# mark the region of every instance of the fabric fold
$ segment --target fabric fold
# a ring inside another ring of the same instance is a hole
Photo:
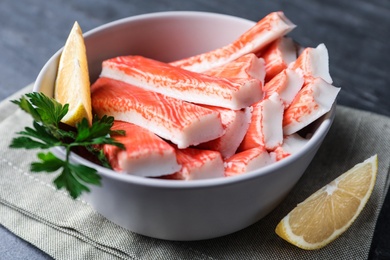
[[[390,149],[390,118],[364,111],[338,106],[335,120],[323,144],[310,165],[290,194],[275,210],[254,225],[230,235],[210,240],[187,242],[165,241],[142,236],[126,230],[112,223],[99,214],[87,203],[81,199],[73,200],[63,191],[57,191],[52,183],[55,174],[36,174],[29,171],[29,164],[36,159],[37,150],[28,151],[8,148],[12,138],[27,125],[31,123],[32,119],[8,100],[19,98],[21,94],[32,90],[30,85],[0,104],[0,188],[0,223],[16,235],[36,246],[56,259],[241,259],[280,259],[284,258],[297,259],[367,259],[377,219],[389,185]],[[305,251],[288,244],[277,236],[274,231],[277,224],[295,205],[351,167],[376,153],[378,154],[379,164],[377,182],[372,195],[362,213],[348,230],[339,238],[323,249],[314,251]]]

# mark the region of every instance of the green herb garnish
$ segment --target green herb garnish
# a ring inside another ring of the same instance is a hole
[[[53,182],[58,189],[65,188],[73,199],[78,197],[84,192],[89,192],[88,184],[101,185],[101,177],[97,174],[97,170],[83,165],[74,164],[70,162],[69,157],[72,150],[77,149],[82,149],[91,154],[98,159],[103,166],[110,167],[99,146],[105,144],[114,145],[124,150],[124,146],[110,137],[110,133],[124,134],[124,131],[110,131],[115,118],[108,116],[104,116],[99,119],[96,115],[93,119],[92,125],[89,125],[88,120],[84,118],[75,128],[65,130],[60,121],[65,116],[68,111],[68,104],[62,105],[54,99],[46,96],[42,93],[34,92],[21,97],[20,99],[11,101],[33,117],[33,127],[25,127],[24,131],[18,132],[20,136],[13,139],[10,145],[11,148],[40,149],[47,149],[55,147],[63,147],[65,150],[65,158],[61,159],[57,157],[51,152],[39,152],[37,156],[40,161],[31,163],[31,171],[53,173],[60,169],[60,174]]]

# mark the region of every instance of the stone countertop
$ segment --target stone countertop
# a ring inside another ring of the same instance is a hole
[[[321,0],[272,1],[264,2],[252,0],[228,1],[217,0],[213,1],[197,0],[188,1],[174,0],[123,1],[119,0],[106,1],[102,0],[54,0],[50,1],[38,0],[32,2],[24,0],[5,0],[0,2],[0,81],[0,96],[1,100],[34,81],[44,63],[63,45],[74,22],[78,21],[84,32],[108,22],[130,16],[152,12],[185,10],[190,11],[203,11],[221,13],[240,17],[256,21],[273,11],[283,11],[298,27],[289,35],[302,45],[314,47],[324,42],[330,54],[330,70],[335,86],[342,88],[338,98],[339,104],[390,116],[390,43],[390,4],[388,0],[357,1]],[[17,237],[0,225],[0,260],[4,255],[9,259],[51,259],[47,255],[28,243]],[[390,198],[388,194],[379,218],[370,254],[370,259],[390,259]]]

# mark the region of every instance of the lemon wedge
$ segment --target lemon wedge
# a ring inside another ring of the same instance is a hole
[[[84,118],[87,118],[91,125],[92,119],[91,97],[90,90],[90,84],[87,59],[86,50],[81,28],[77,22],[75,22],[71,30],[62,52],[60,59],[55,85],[54,97],[60,104],[69,104],[69,108],[68,112],[62,120],[62,122],[71,126],[74,126]]]
[[[275,231],[281,238],[298,247],[303,249],[310,250],[322,248],[334,240],[347,230],[358,216],[366,204],[373,190],[376,181],[377,171],[377,155],[374,155],[363,162],[358,164],[328,184],[311,195],[306,200],[299,204],[279,222]]]

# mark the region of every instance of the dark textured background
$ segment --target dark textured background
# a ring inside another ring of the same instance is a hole
[[[327,46],[330,57],[330,69],[335,85],[342,88],[338,100],[339,104],[370,111],[390,116],[390,4],[389,0],[354,1],[344,0],[297,0],[293,1],[219,0],[193,0],[189,1],[175,0],[108,0],[37,0],[33,1],[21,0],[0,0],[0,98],[3,99],[33,81],[44,64],[64,43],[75,20],[79,22],[84,32],[107,22],[130,16],[152,12],[185,10],[192,11],[204,11],[228,14],[257,21],[270,12],[281,10],[298,26],[290,35],[302,45],[314,47],[323,42]],[[0,259],[47,259],[46,255],[22,240],[14,236],[0,225]],[[390,259],[390,199],[387,198],[379,219],[369,259]]]

